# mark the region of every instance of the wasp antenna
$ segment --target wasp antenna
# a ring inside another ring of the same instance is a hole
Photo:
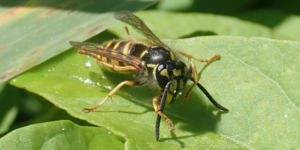
[[[159,130],[160,126],[161,116],[159,115],[157,115],[156,123],[155,128],[156,140],[159,140]]]
[[[218,103],[210,94],[198,81],[197,85],[200,89],[206,96],[210,101],[213,105],[220,109],[226,111],[230,111],[228,109]],[[192,79],[189,79],[194,82],[196,82]]]

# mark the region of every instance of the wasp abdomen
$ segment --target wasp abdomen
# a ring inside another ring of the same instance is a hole
[[[98,59],[98,63],[107,67],[111,68],[116,71],[117,70],[135,70],[133,69],[134,67],[133,66],[123,62],[125,61],[123,60],[128,60],[128,56],[137,58],[139,59],[142,52],[148,49],[150,47],[145,44],[132,41],[118,40],[112,40],[114,41],[110,41],[102,45],[101,48],[102,49],[106,51],[106,53],[109,53],[110,58],[103,56],[105,55],[99,55]],[[132,69],[129,69],[127,68],[132,67]]]

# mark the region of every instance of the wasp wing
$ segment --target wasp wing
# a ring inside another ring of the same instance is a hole
[[[116,19],[121,21],[130,25],[137,31],[143,35],[150,40],[157,46],[163,47],[169,50],[170,48],[163,43],[147,26],[142,20],[130,12],[128,11],[124,10],[115,13],[114,16]]]
[[[129,55],[125,55],[122,53],[118,51],[111,49],[106,49],[102,48],[102,45],[96,43],[84,42],[80,42],[70,41],[70,44],[76,48],[79,49],[78,53],[88,55],[93,57],[97,59],[98,60],[100,59],[101,61],[101,57],[104,57],[122,62],[135,67],[136,69],[141,68],[142,64],[139,58]]]

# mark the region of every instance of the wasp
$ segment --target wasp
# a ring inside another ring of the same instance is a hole
[[[209,63],[220,58],[220,56],[216,55],[209,59],[202,59],[196,58],[182,51],[174,51],[160,40],[147,26],[142,20],[130,12],[128,11],[119,11],[114,14],[114,18],[130,25],[138,32],[147,38],[151,42],[150,44],[136,40],[131,36],[127,27],[125,27],[126,32],[130,40],[112,40],[102,45],[95,43],[70,41],[71,45],[78,49],[78,53],[91,56],[95,58],[100,66],[121,73],[132,73],[136,76],[136,81],[124,81],[120,83],[112,90],[108,94],[99,104],[92,108],[84,108],[84,112],[91,112],[102,106],[106,102],[108,98],[112,97],[122,86],[126,85],[131,86],[154,85],[161,91],[160,95],[152,100],[153,106],[157,116],[155,128],[156,140],[160,139],[159,138],[160,121],[162,117],[168,124],[171,130],[174,131],[174,126],[172,122],[163,112],[166,104],[172,104],[180,94],[182,89],[184,88],[188,80],[192,81],[193,83],[186,93],[184,98],[184,102],[187,101],[192,89],[196,86],[206,95],[213,105],[222,110],[228,111],[228,109],[219,104],[199,82],[196,69],[193,62],[190,62],[189,69],[185,63],[178,59],[177,55],[182,55],[188,58],[203,62]]]

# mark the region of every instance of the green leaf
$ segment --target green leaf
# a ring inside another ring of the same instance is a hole
[[[27,150],[40,149],[61,149],[65,150],[72,149],[109,149],[113,150],[118,149],[124,149],[123,142],[120,141],[120,137],[115,136],[111,134],[108,130],[102,128],[94,127],[89,127],[79,126],[69,121],[58,121],[52,122],[38,124],[18,129],[10,133],[4,137],[0,141],[1,149]]]
[[[245,9],[248,10],[251,5],[254,5],[257,0],[242,0],[244,1],[237,0],[217,1],[209,1],[189,0],[184,0],[186,1],[178,0],[164,0],[157,4],[157,8],[161,10],[178,11],[200,12],[206,12],[218,14],[222,13],[223,14],[227,14],[240,13],[240,11]]]
[[[299,118],[300,120],[299,110],[300,102],[298,98],[300,86],[299,76],[300,64],[299,60],[300,43],[295,41],[275,40],[264,38],[258,38],[223,36],[214,37],[210,36],[178,40],[167,40],[166,43],[175,50],[179,49],[199,58],[209,58],[217,54],[221,54],[221,60],[214,62],[207,66],[194,61],[201,77],[200,81],[217,101],[229,109],[229,113],[224,113],[213,106],[198,88],[194,89],[187,103],[182,102],[184,96],[180,97],[175,103],[166,108],[164,112],[173,122],[175,126],[175,131],[171,132],[166,122],[162,119],[160,141],[155,140],[154,126],[157,115],[154,111],[151,100],[160,93],[145,87],[138,88],[132,87],[123,87],[109,100],[100,108],[93,112],[83,114],[82,109],[86,107],[90,108],[101,102],[108,92],[122,81],[131,80],[128,76],[102,71],[92,58],[76,54],[76,50],[72,49],[15,78],[10,83],[18,87],[23,87],[30,91],[40,95],[47,99],[58,107],[64,109],[70,114],[78,118],[86,120],[91,123],[108,129],[113,133],[126,139],[125,145],[126,149],[162,149],[166,148],[173,149],[185,148],[198,149],[296,149],[298,145],[300,130]],[[187,84],[186,89],[191,85]]]
[[[174,39],[180,37],[191,37],[207,35],[228,35],[247,36],[266,37],[278,39],[291,39],[291,37],[287,35],[280,33],[275,32],[271,29],[263,25],[239,19],[232,17],[225,16],[212,14],[196,13],[180,13],[157,11],[142,11],[135,14],[142,19],[157,36],[163,39]],[[124,23],[118,23],[109,28],[109,32],[110,31],[123,39],[129,39],[125,33],[124,26],[129,26]],[[129,27],[130,33],[137,39],[142,39],[144,38],[137,33],[130,27]]]
[[[113,12],[125,9],[132,11],[136,11],[152,4],[157,1],[145,1],[141,0],[137,1],[111,0],[92,1],[86,2],[85,0],[53,1],[34,0],[24,1],[19,0],[17,1],[12,1],[1,4],[0,9],[0,31],[1,35],[0,46],[0,59],[2,64],[0,68],[0,83],[1,83],[26,70],[62,52],[71,47],[69,41],[74,40],[83,41],[101,32],[116,22],[112,14]]]

